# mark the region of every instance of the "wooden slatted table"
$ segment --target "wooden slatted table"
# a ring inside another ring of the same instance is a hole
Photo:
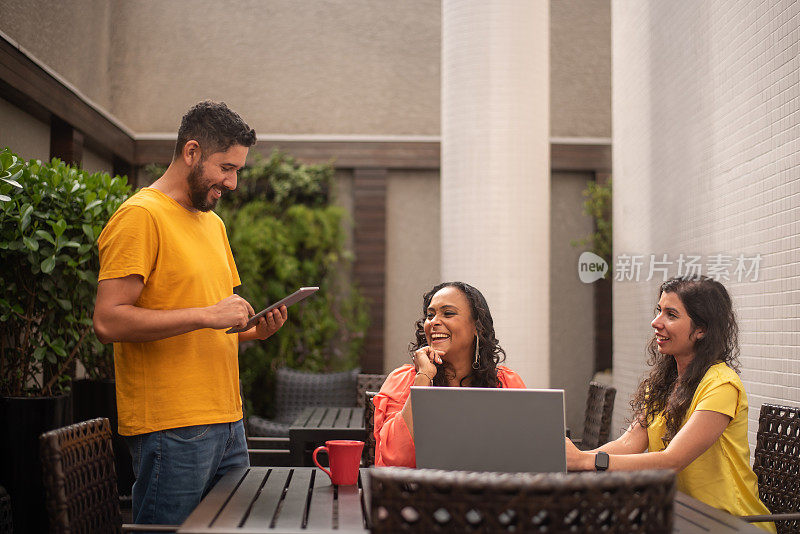
[[[752,524],[744,522],[740,519],[706,504],[685,494],[678,492],[675,497],[674,514],[674,523],[673,532],[677,534],[716,533],[737,533],[764,534],[765,531]]]
[[[289,429],[291,464],[295,466],[303,466],[310,467],[314,465],[311,456],[314,449],[326,441],[339,439],[364,441],[366,437],[366,432],[364,424],[364,408],[358,407],[312,407],[306,409],[298,416]]]
[[[332,486],[327,475],[317,468],[299,467],[253,467],[233,470],[226,474],[201,502],[177,532],[184,534],[196,534],[281,533],[285,534],[364,533],[369,532],[369,477],[366,469],[361,469],[358,486]],[[676,493],[673,532],[677,534],[730,533],[763,534],[762,530],[735,517],[707,505],[682,493]]]
[[[368,477],[363,469],[357,486],[332,486],[329,477],[317,468],[294,468],[288,467],[274,468],[253,467],[233,470],[224,475],[177,531],[184,534],[295,533],[319,534],[336,532],[345,533],[364,533],[369,531],[368,501],[366,501]]]

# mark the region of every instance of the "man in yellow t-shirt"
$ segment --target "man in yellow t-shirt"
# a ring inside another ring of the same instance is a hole
[[[231,468],[249,465],[238,385],[238,342],[266,338],[276,332],[286,321],[286,307],[270,312],[252,329],[231,336],[224,331],[232,326],[244,326],[254,312],[250,304],[233,292],[240,282],[222,220],[212,211],[223,192],[237,188],[237,172],[244,166],[249,147],[255,143],[255,132],[225,104],[206,101],[193,106],[182,119],[173,160],[163,176],[128,199],[109,220],[98,241],[101,265],[94,317],[94,329],[101,342],[114,342],[119,433],[125,436],[132,453],[136,478],[132,492],[134,522],[142,524],[181,524],[218,479]]]

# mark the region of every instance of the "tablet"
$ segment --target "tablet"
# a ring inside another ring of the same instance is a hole
[[[225,332],[229,334],[246,331],[255,325],[259,318],[274,309],[283,306],[289,306],[302,300],[319,290],[319,287],[303,287],[279,301],[273,304],[251,317],[245,326],[241,327],[233,327]]]

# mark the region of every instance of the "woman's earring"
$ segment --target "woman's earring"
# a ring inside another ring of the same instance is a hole
[[[475,355],[475,359],[472,365],[473,369],[477,370],[478,369],[480,368],[479,361],[479,337],[476,333],[476,344]]]

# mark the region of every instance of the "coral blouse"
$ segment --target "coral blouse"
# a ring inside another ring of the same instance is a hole
[[[374,434],[376,442],[375,461],[375,466],[393,466],[416,467],[414,442],[402,416],[400,413],[410,394],[410,390],[416,375],[414,366],[406,364],[389,374],[378,395],[374,397],[373,402],[375,406],[374,423]],[[525,388],[523,381],[518,374],[503,366],[497,366],[497,378],[503,388]]]

